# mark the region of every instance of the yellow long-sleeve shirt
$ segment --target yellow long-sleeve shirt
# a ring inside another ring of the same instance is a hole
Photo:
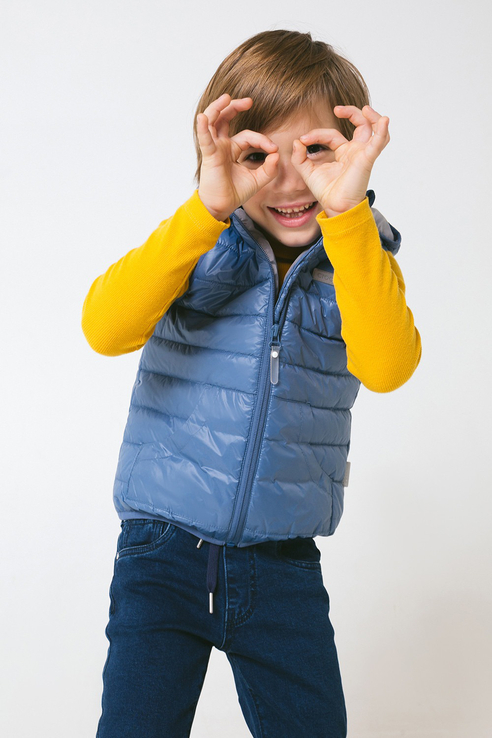
[[[363,202],[346,212],[329,219],[323,211],[317,216],[326,252],[334,268],[334,285],[342,322],[342,335],[347,347],[347,368],[368,388],[377,392],[389,392],[403,385],[413,374],[421,358],[421,340],[411,312],[406,303],[403,276],[394,256],[382,248],[376,224],[366,196]],[[108,356],[115,356],[141,349],[151,336],[157,323],[172,303],[188,289],[189,278],[200,257],[214,246],[221,232],[230,226],[230,220],[218,221],[207,211],[196,191],[170,218],[163,221],[143,245],[130,251],[93,282],[84,302],[82,312],[82,329],[89,344],[96,352]],[[283,252],[278,258],[280,285],[290,265]],[[293,249],[292,260],[298,255],[299,249]]]

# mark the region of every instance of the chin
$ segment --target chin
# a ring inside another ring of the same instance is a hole
[[[282,234],[278,234],[277,239],[286,246],[297,247],[308,246],[312,244],[320,237],[320,233],[316,232],[306,233],[307,234],[299,233],[296,234],[292,233]]]

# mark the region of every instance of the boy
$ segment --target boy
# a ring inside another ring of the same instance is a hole
[[[114,504],[122,521],[110,594],[109,645],[98,737],[189,735],[212,645],[224,651],[231,663],[244,716],[254,736],[346,737],[346,713],[336,650],[315,536],[332,534],[340,521],[348,472],[351,412],[361,382],[377,393],[392,391],[409,379],[420,360],[420,338],[405,300],[405,285],[394,255],[400,246],[400,235],[372,206],[375,193],[366,190],[373,164],[389,140],[388,121],[367,104],[367,88],[356,69],[326,45],[298,32],[269,31],[250,38],[223,61],[198,104],[195,131],[198,189],[173,217],[163,222],[143,246],[128,253],[94,282],[84,304],[83,329],[92,348],[109,356],[144,348],[134,386],[115,480]],[[202,601],[206,581],[210,607]]]

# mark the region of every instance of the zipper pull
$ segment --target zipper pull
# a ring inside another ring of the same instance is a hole
[[[278,383],[279,375],[279,354],[280,344],[271,347],[270,360],[270,375],[271,383],[275,385]]]
[[[270,343],[270,375],[271,383],[275,385],[278,383],[279,377],[279,354],[281,345],[278,339],[279,328],[279,324],[274,324],[272,327],[272,339]]]

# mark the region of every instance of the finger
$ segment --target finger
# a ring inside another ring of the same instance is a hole
[[[373,122],[377,122],[382,116],[370,106],[369,105],[365,105],[362,109],[363,114]]]
[[[261,167],[251,172],[256,181],[259,190],[275,177],[277,173],[277,167],[279,159],[279,153],[272,153],[267,155]]]
[[[240,151],[244,152],[250,149],[260,149],[266,152],[275,152],[278,148],[277,144],[276,144],[264,134],[254,131],[248,129],[244,129],[229,139],[239,147]]]
[[[230,94],[225,93],[214,101],[205,109],[204,113],[207,117],[208,121],[208,125],[212,127],[212,132],[214,135],[218,135],[216,128],[216,124],[220,118],[222,111],[230,105],[231,99]]]
[[[211,102],[203,112],[207,117],[210,123],[213,124],[220,114],[221,111],[230,103],[231,97],[226,93],[225,93],[215,100]]]
[[[335,106],[334,111],[338,117],[347,118],[357,128],[354,132],[353,139],[365,142],[369,140],[373,130],[374,124],[380,116],[370,106],[365,105],[361,110],[355,106]]]
[[[229,121],[233,119],[238,112],[248,109],[253,103],[252,98],[231,99],[229,94],[224,94],[206,108],[204,112],[207,116],[210,124],[219,128],[224,128],[223,123],[227,123],[227,130]]]
[[[363,112],[363,110],[368,108],[372,110],[367,104],[362,110],[354,106],[348,105],[344,106],[340,105],[334,108],[334,111],[337,117],[347,118],[356,126],[363,125],[369,123]]]
[[[301,139],[294,140],[292,150],[291,160],[293,164],[298,170],[307,171],[312,171],[314,164],[307,156],[307,145],[311,144],[303,145],[304,135]]]
[[[349,118],[354,125],[358,126],[369,123],[372,127],[374,129],[378,122],[383,117],[369,105],[366,105],[360,110],[354,106],[336,106],[334,109],[335,114],[339,117]]]
[[[225,109],[221,111],[220,115],[216,123],[216,129],[219,136],[228,136],[229,132],[229,126],[230,122],[237,114],[250,108],[253,103],[252,98],[240,98],[242,99],[232,100],[231,102]]]
[[[380,117],[373,135],[370,140],[365,149],[366,155],[373,163],[389,142],[390,138],[388,130],[389,128],[389,118],[386,116]]]
[[[204,114],[198,114],[197,117],[197,127],[196,125],[198,142],[203,156],[206,157],[213,155],[217,149],[209,127],[209,122],[207,116]]]
[[[322,128],[324,129],[313,129],[306,134],[302,135],[299,140],[304,147],[317,143],[327,145],[330,149],[335,150],[340,146],[348,142],[347,138],[342,133],[336,129]]]
[[[230,121],[236,115],[239,110],[245,110],[249,108],[254,103],[251,97],[235,99],[230,100],[229,104],[220,110],[219,113],[220,117],[226,120]]]
[[[372,126],[374,133],[381,133],[383,132],[387,133],[389,125],[389,117],[380,115],[371,109],[368,111],[364,111],[372,121]]]

